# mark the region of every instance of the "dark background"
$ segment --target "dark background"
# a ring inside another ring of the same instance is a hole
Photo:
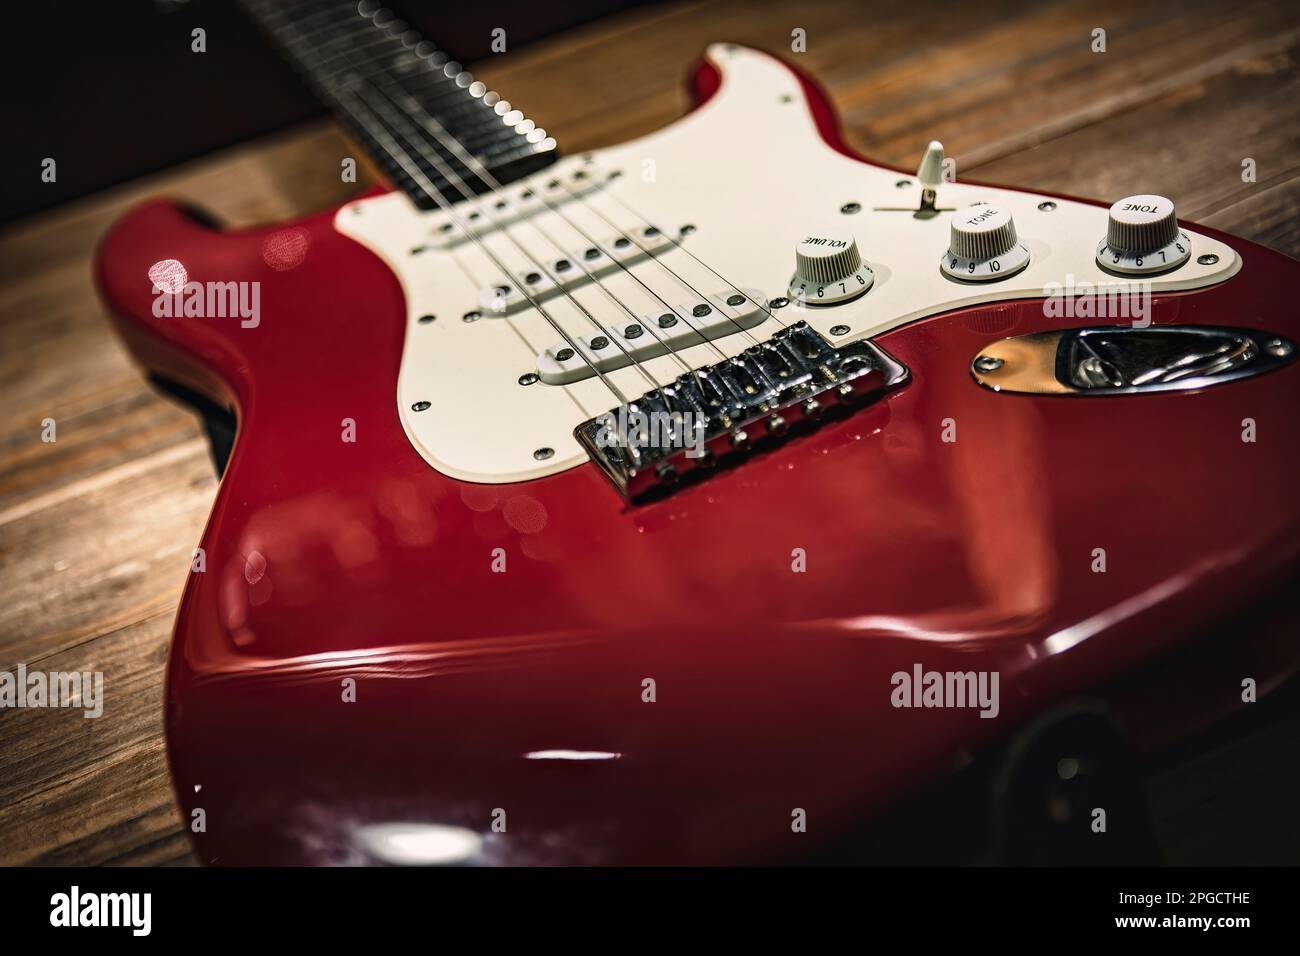
[[[3,78],[5,147],[0,153],[0,221],[8,221],[94,191],[324,113],[298,77],[265,40],[233,0],[101,0],[97,2],[6,4],[0,22],[0,74]],[[490,54],[491,29],[508,24],[509,50],[610,13],[638,5],[646,0],[563,0],[559,2],[496,0],[491,4],[396,0],[385,4],[442,49],[467,64]],[[207,31],[207,53],[191,53],[191,30],[199,26]],[[57,182],[41,182],[41,162],[47,156],[57,160]]]

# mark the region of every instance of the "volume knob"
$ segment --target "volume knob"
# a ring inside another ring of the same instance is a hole
[[[1190,257],[1190,239],[1178,227],[1174,204],[1164,196],[1143,194],[1123,198],[1110,207],[1106,238],[1099,244],[1096,255],[1097,263],[1109,271],[1127,274],[1148,274],[1162,272],[1178,267]]]
[[[850,300],[868,291],[874,281],[874,273],[868,264],[864,263],[852,233],[837,229],[820,229],[807,233],[795,248],[795,274],[789,286],[789,296],[804,305],[833,305]]]
[[[988,281],[1004,278],[1020,271],[1028,265],[1030,258],[1029,249],[1019,241],[1011,213],[1004,208],[987,203],[977,203],[955,211],[951,219],[949,248],[941,260],[941,270],[951,278],[970,281]]]

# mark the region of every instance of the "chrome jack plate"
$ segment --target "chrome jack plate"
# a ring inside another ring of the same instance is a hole
[[[1153,326],[1145,328],[1121,327],[1091,327],[1023,335],[1000,340],[983,349],[970,363],[971,374],[980,385],[999,392],[1086,396],[1136,394],[1177,390],[1192,390],[1246,378],[1278,368],[1296,357],[1296,343],[1274,334],[1252,329],[1205,326]]]

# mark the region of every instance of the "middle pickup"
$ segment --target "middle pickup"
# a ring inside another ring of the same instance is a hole
[[[566,385],[602,373],[747,330],[761,324],[770,314],[762,304],[765,300],[758,290],[733,289],[700,299],[692,300],[669,309],[608,325],[589,335],[571,335],[567,341],[556,344],[538,356],[537,369],[542,382],[554,385]]]
[[[579,247],[549,261],[541,260],[532,267],[513,273],[508,280],[485,287],[480,291],[478,304],[485,316],[504,316],[526,309],[644,260],[671,250],[678,244],[655,226],[646,226],[634,231],[620,234]]]

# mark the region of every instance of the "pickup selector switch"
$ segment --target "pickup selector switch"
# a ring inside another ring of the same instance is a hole
[[[852,234],[840,229],[825,229],[806,233],[795,249],[796,270],[789,286],[789,297],[802,305],[823,306],[843,303],[855,298],[869,290],[874,282],[874,272],[862,258]]]
[[[992,281],[1016,274],[1027,266],[1030,260],[1029,250],[1018,238],[1013,218],[1007,209],[988,203],[976,203],[957,210],[952,214],[949,247],[941,259],[941,269],[946,276],[963,281]]]
[[[1145,194],[1127,197],[1116,202],[1110,208],[1106,236],[1097,247],[1096,260],[1101,267],[1112,272],[1141,275],[1164,272],[1182,265],[1190,256],[1191,244],[1187,235],[1178,228],[1174,204],[1167,197]]]

